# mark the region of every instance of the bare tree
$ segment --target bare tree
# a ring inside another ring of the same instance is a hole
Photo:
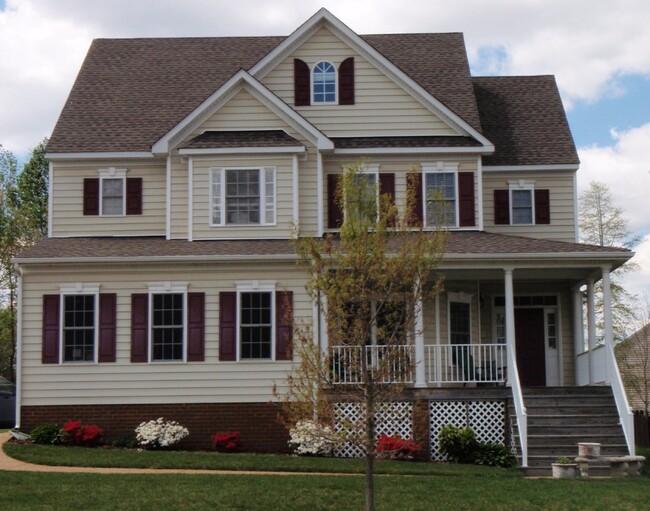
[[[439,229],[429,233],[414,225],[413,211],[415,188],[409,189],[406,214],[400,216],[391,196],[386,194],[378,198],[378,182],[362,172],[360,163],[346,168],[339,180],[337,203],[345,213],[339,236],[329,235],[323,238],[297,236],[295,247],[309,276],[307,290],[326,320],[329,346],[320,348],[314,341],[314,332],[311,328],[299,329],[297,351],[300,362],[289,379],[287,400],[289,415],[293,421],[317,416],[322,420],[331,420],[335,413],[334,402],[355,403],[359,410],[359,420],[347,422],[345,440],[361,446],[365,457],[365,493],[367,510],[374,510],[374,470],[377,417],[382,406],[396,398],[412,375],[415,363],[411,340],[416,330],[415,320],[422,303],[440,291],[441,278],[435,271],[442,258],[446,242],[446,231]],[[444,218],[443,201],[435,201],[430,207]]]
[[[643,317],[642,326],[632,335],[616,346],[616,355],[624,385],[631,404],[635,410],[641,410],[648,416],[650,411],[650,304],[646,304],[645,311],[639,315]]]

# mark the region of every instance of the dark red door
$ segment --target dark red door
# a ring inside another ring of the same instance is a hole
[[[516,358],[520,381],[522,386],[546,386],[545,361],[544,310],[540,308],[522,309],[517,308],[515,314]]]

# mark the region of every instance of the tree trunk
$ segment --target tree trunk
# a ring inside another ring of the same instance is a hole
[[[365,419],[366,423],[365,434],[365,511],[375,511],[374,494],[374,460],[375,456],[374,449],[375,425],[374,410],[374,390],[372,382],[368,381],[364,387],[365,395]],[[368,379],[370,379],[369,371],[365,371]]]

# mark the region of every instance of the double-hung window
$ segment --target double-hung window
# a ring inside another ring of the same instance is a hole
[[[347,190],[347,194],[345,198],[345,214],[347,219],[373,222],[377,219],[377,215],[379,210],[379,192],[378,177],[379,165],[364,165],[361,170],[354,175],[354,186],[351,190]]]
[[[276,221],[276,189],[275,180],[276,172],[274,167],[265,167],[261,168],[210,168],[210,222],[211,226],[236,225],[273,225]]]
[[[99,210],[101,215],[106,216],[114,216],[125,215],[126,202],[125,195],[126,169],[111,168],[99,170],[100,181],[99,200],[100,198]]]
[[[441,163],[435,165],[422,164],[425,180],[423,188],[425,208],[425,219],[427,227],[437,226],[458,227],[458,177],[457,166],[453,165],[445,165]]]
[[[274,351],[274,337],[275,327],[274,322],[275,284],[255,284],[251,285],[238,285],[237,290],[238,314],[239,360],[247,360],[272,359]]]
[[[150,352],[151,361],[185,361],[185,349],[187,333],[186,319],[187,301],[187,285],[149,285],[151,347]]]
[[[326,104],[337,103],[337,72],[335,66],[331,63],[323,60],[315,65],[312,72],[312,100],[313,104]]]
[[[510,212],[511,224],[516,225],[530,225],[534,224],[535,214],[534,205],[534,183],[523,181],[517,181],[509,185],[511,211]]]
[[[97,304],[99,288],[91,286],[78,286],[69,288],[61,287],[62,317],[61,325],[62,331],[62,362],[96,362],[96,356],[98,312]]]

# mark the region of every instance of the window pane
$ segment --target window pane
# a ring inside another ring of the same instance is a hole
[[[212,186],[212,190],[211,219],[213,224],[221,224],[222,220],[222,215],[221,211],[222,207],[221,194],[221,177],[222,175],[220,170],[211,170]]]
[[[273,168],[266,168],[264,174],[265,172],[265,223],[270,224],[275,223],[275,172]]]
[[[260,224],[260,169],[228,169],[226,172],[226,221],[230,224]]]
[[[120,179],[101,179],[102,187],[102,215],[116,215],[123,214],[123,192],[124,180],[120,178]]]
[[[152,360],[182,360],[183,356],[183,320],[184,316],[183,305],[183,299],[184,295],[181,293],[172,293],[168,294],[159,294],[153,295],[152,328]]]
[[[456,204],[455,173],[452,172],[448,173],[437,172],[437,173],[426,173],[426,207],[427,225],[439,225],[437,224],[456,226]]]
[[[512,224],[532,224],[532,190],[512,190]]]
[[[240,321],[241,359],[256,359],[271,358],[272,330],[272,298],[273,294],[269,292],[240,293]]]
[[[315,65],[313,73],[313,98],[315,103],[334,102],[336,101],[336,72],[334,67],[332,64],[325,62],[321,62]]]
[[[63,332],[63,360],[67,362],[84,361],[94,361],[95,328],[94,330],[95,318],[95,295],[66,295],[63,300],[64,306],[63,315],[64,319]]]

